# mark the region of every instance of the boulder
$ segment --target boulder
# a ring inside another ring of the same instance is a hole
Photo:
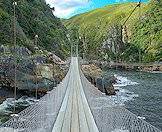
[[[159,71],[162,71],[162,65],[160,66],[159,67]]]
[[[99,89],[99,90],[107,95],[115,95],[116,93],[113,84],[115,84],[117,82],[117,78],[116,80],[115,76],[110,76],[102,78],[101,76],[102,74],[102,70],[100,68],[93,64],[89,64],[87,65],[82,65],[82,70],[89,82],[90,82]]]
[[[64,64],[66,63],[62,60],[60,59],[62,58],[60,58],[56,55],[53,53],[49,52],[48,55],[48,60],[56,64]]]
[[[17,52],[17,87],[18,91],[22,90],[29,91],[35,91],[35,90],[38,85],[39,90],[44,91],[48,91],[46,90],[51,89],[57,85],[64,78],[65,74],[65,73],[59,64],[63,61],[62,60],[53,54],[54,58],[57,63],[54,64],[54,63],[51,64],[47,63],[49,58],[49,56],[46,56],[41,54],[37,54],[31,55],[30,51],[27,49],[23,47],[16,47]],[[15,65],[14,58],[12,54],[2,54],[1,58],[0,71],[0,86],[7,87],[12,91],[14,90],[14,81]],[[13,52],[13,50],[15,50],[16,49],[10,48],[7,49],[11,52]],[[0,46],[0,50],[4,50],[4,48]],[[36,74],[37,72],[37,76],[36,78]],[[37,85],[36,83],[37,81]]]
[[[88,75],[92,77],[98,77],[102,75],[102,70],[100,68],[93,64],[89,64],[87,65],[82,65],[82,70],[85,75]]]
[[[104,78],[104,84],[105,94],[108,95],[115,95],[116,94],[115,89],[113,85],[113,84],[115,81],[116,80],[112,77],[111,76],[108,80],[108,78]]]
[[[96,86],[101,92],[105,93],[105,89],[103,85],[103,80],[100,76],[99,78],[96,78]]]
[[[96,79],[96,86],[99,90],[107,95],[115,95],[116,93],[116,91],[113,85],[113,84],[117,82],[116,81],[117,79],[113,76],[109,76],[111,77],[101,78],[101,77]]]

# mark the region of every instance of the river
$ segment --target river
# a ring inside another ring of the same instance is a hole
[[[141,72],[127,71],[111,70],[107,70],[105,74],[108,75],[115,75],[118,79],[118,84],[115,85],[116,88],[121,90],[117,93],[117,96],[111,97],[117,100],[119,102],[124,104],[126,108],[135,114],[153,125],[158,128],[162,130],[162,73],[155,73]]]

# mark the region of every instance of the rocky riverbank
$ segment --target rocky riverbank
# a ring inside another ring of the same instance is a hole
[[[104,77],[101,69],[95,65],[93,64],[88,64],[86,65],[82,65],[82,70],[88,80],[99,89],[99,90],[107,95],[111,96],[112,95],[116,95],[116,91],[119,91],[115,89],[113,85],[113,84],[117,83],[117,78],[114,76],[108,76]]]
[[[124,70],[130,71],[132,70],[137,71],[152,72],[162,72],[162,64],[161,62],[157,63],[140,63],[142,64],[136,63],[123,63],[121,62],[117,63],[113,62],[101,61],[91,60],[93,61],[88,62],[94,64],[101,68],[115,69]]]
[[[24,47],[16,47],[16,52],[14,48],[5,47],[4,46],[0,48],[1,53],[0,74],[0,90],[2,91],[0,97],[1,102],[5,100],[7,98],[13,98],[13,94],[15,83],[15,58],[12,54],[14,50],[14,53],[15,51],[17,63],[16,61],[16,77],[17,95],[18,93],[17,98],[21,97],[22,96],[28,96],[30,97],[35,96],[35,91],[37,87],[38,91],[38,97],[40,97],[44,95],[48,90],[52,90],[64,77],[67,71],[67,64],[63,61],[57,56],[53,53],[46,51],[37,51],[34,55],[31,51]],[[9,94],[4,94],[7,93]],[[21,96],[18,95],[20,94]],[[7,96],[10,95],[12,96]]]
[[[38,50],[34,52],[32,52],[28,49],[24,47],[17,46],[15,51],[15,49],[14,48],[5,46],[1,46],[0,49],[0,56],[1,54],[0,61],[0,124],[6,121],[10,118],[10,114],[12,114],[14,106],[14,86],[16,85],[17,93],[16,102],[16,111],[17,113],[21,111],[30,105],[34,103],[38,100],[35,99],[36,95],[36,88],[38,89],[38,93],[37,95],[38,99],[47,93],[47,91],[51,90],[55,87],[56,87],[58,83],[60,83],[66,74],[68,68],[68,63],[66,63],[53,53],[46,51]],[[16,64],[16,79],[16,84],[15,83],[15,64]],[[14,54],[16,56],[13,56],[13,52]],[[15,60],[16,58],[16,63]]]

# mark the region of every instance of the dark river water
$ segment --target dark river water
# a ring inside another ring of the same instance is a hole
[[[117,78],[121,80],[121,84],[119,81],[119,85],[116,86],[120,89],[120,91],[118,94],[120,100],[124,102],[126,108],[138,116],[139,116],[158,128],[162,130],[162,73],[151,73],[143,72],[125,71],[109,70],[105,73],[109,75],[115,74]]]

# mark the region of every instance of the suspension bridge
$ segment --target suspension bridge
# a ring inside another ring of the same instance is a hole
[[[86,79],[81,70],[79,64],[78,57],[72,57],[70,66],[69,70],[67,74],[61,83],[37,102],[33,105],[30,106],[21,112],[15,115],[8,121],[1,126],[0,131],[5,132],[66,132],[160,132],[160,130],[143,120],[126,109],[113,101],[105,95],[103,94]]]
[[[115,103],[113,100],[104,94],[103,94],[94,86],[88,81],[82,72],[79,61],[78,56],[78,45],[76,45],[76,57],[71,57],[71,61],[69,69],[67,74],[60,84],[55,87],[39,100],[32,105],[28,107],[24,110],[17,114],[13,114],[11,119],[6,122],[0,126],[0,132],[160,132],[162,131],[153,126],[129,111],[125,107]],[[15,2],[13,3],[14,9],[14,47],[16,47],[16,17],[15,6],[18,4]],[[14,97],[16,101],[16,83],[14,87],[15,86]],[[35,43],[37,43],[38,36],[35,36]],[[15,78],[14,83],[16,80],[16,66],[15,67]],[[140,7],[140,2],[133,11],[138,7]],[[130,17],[132,13],[128,16]],[[72,54],[73,49],[71,49]],[[15,65],[17,64],[15,60]],[[126,23],[127,19],[124,24]],[[14,109],[15,112],[15,106]]]

